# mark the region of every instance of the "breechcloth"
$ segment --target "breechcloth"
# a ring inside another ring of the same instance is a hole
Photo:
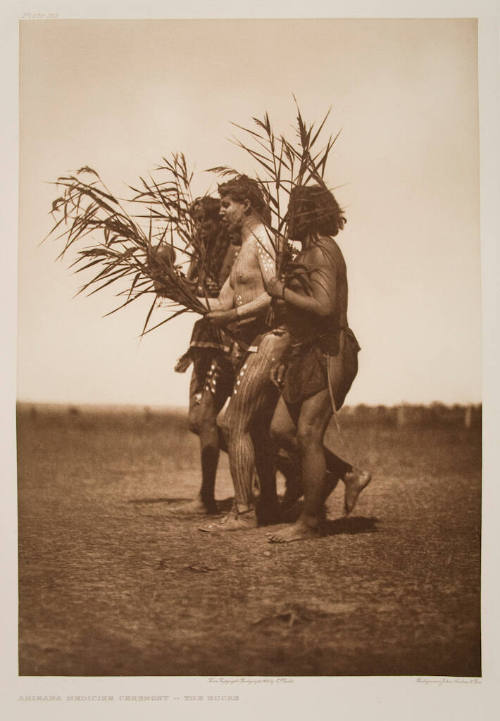
[[[223,331],[215,327],[208,321],[202,318],[195,323],[192,333],[188,353],[193,361],[193,372],[190,387],[190,393],[191,403],[200,404],[203,391],[209,391],[213,394],[223,394],[227,397],[231,393],[234,377],[230,357],[232,346],[231,340]]]
[[[321,347],[321,338],[305,343],[292,343],[288,358],[288,363],[284,378],[283,397],[287,405],[293,406],[301,404],[307,399],[328,388],[330,379],[332,396],[335,400],[336,411],[341,408],[358,371],[358,354],[360,347],[353,332],[350,328],[342,328],[339,334],[338,352],[334,355],[324,352]]]
[[[194,325],[189,351],[194,363],[193,376],[190,391],[192,402],[199,403],[204,391],[209,391],[213,394],[229,396],[233,388],[235,378],[248,356],[257,352],[261,338],[265,335],[266,329],[263,325],[261,320],[253,320],[249,322],[240,324],[233,329],[230,336],[203,319]]]
[[[189,351],[208,350],[213,350],[225,353],[229,353],[231,349],[231,341],[223,330],[217,328],[203,317],[194,324],[190,340]]]

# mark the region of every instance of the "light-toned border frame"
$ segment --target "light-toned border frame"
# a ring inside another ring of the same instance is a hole
[[[497,0],[310,0],[306,3],[295,0],[212,1],[192,0],[104,0],[69,0],[39,1],[3,0],[0,36],[2,59],[2,171],[0,175],[3,209],[1,220],[3,280],[0,284],[2,323],[0,446],[2,477],[2,502],[0,506],[1,574],[0,707],[9,719],[151,718],[172,719],[197,717],[249,719],[257,716],[297,718],[305,714],[343,720],[380,719],[494,719],[500,678],[498,605],[500,573],[498,534],[500,448],[497,429],[500,422],[500,385],[497,378],[500,325],[498,319],[500,278],[499,223],[498,199],[500,195],[499,168],[499,4]],[[55,17],[65,18],[290,17],[387,17],[479,17],[479,76],[481,169],[481,230],[483,321],[483,407],[484,429],[483,536],[483,678],[478,682],[467,679],[423,679],[391,677],[350,677],[293,679],[293,683],[253,679],[215,684],[206,679],[165,677],[131,678],[72,678],[18,677],[17,672],[17,509],[14,412],[16,393],[17,248],[18,106],[18,20],[23,17]],[[100,696],[121,694],[166,696],[203,695],[239,695],[240,702],[96,702],[18,701],[20,696]]]

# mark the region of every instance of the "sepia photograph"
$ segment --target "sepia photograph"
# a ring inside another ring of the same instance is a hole
[[[478,23],[477,18],[159,19],[45,19],[19,21],[19,205],[17,378],[18,672],[21,677],[441,677],[481,680],[482,393]]]

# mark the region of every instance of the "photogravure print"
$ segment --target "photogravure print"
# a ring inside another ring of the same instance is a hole
[[[248,685],[301,676],[417,676],[417,683],[477,680],[480,675],[481,402],[479,364],[479,221],[476,21],[450,20],[70,21],[21,23],[21,174],[18,450],[19,510],[19,671],[21,676],[202,676],[226,686],[233,679]],[[178,699],[232,696],[203,693]]]

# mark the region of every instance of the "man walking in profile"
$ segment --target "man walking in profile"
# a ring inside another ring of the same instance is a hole
[[[200,529],[206,531],[233,531],[257,526],[256,500],[253,485],[255,470],[259,476],[260,488],[260,504],[268,516],[267,521],[277,509],[274,462],[269,433],[269,425],[277,400],[278,392],[271,379],[271,370],[280,360],[288,345],[288,333],[280,329],[272,330],[267,320],[271,299],[264,286],[276,274],[276,254],[271,232],[265,222],[268,211],[258,183],[243,174],[218,186],[221,199],[221,217],[229,232],[241,234],[241,248],[228,277],[217,298],[206,300],[210,311],[206,317],[217,326],[229,328],[236,338],[239,357],[235,364],[237,374],[233,392],[223,422],[235,495],[233,509],[221,522],[210,524]]]
[[[199,436],[202,480],[198,499],[169,506],[169,513],[176,515],[209,514],[218,512],[215,497],[215,482],[220,450],[220,434],[217,425],[217,416],[232,391],[234,376],[230,357],[231,339],[222,331],[202,317],[194,325],[188,351],[176,362],[175,371],[183,373],[193,364],[189,393],[189,426],[191,431]],[[195,200],[190,209],[197,237],[196,247],[203,248],[203,258],[199,252],[193,255],[187,278],[195,283],[200,294],[216,297],[228,275],[238,250],[230,241],[229,235],[220,218],[220,201],[216,198],[205,196]],[[157,292],[161,296],[161,278],[156,285]]]

